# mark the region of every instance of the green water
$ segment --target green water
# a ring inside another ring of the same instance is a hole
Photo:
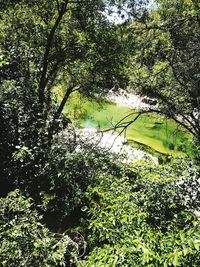
[[[147,115],[143,115],[127,128],[126,137],[129,143],[136,147],[140,144],[142,144],[149,148],[161,153],[177,156],[192,153],[191,148],[191,136],[187,133],[178,125],[173,121],[160,116],[156,114],[151,114]],[[84,128],[85,127],[89,128],[92,127],[104,129],[112,128],[116,123],[129,114],[135,111],[124,106],[121,106],[103,101],[98,101],[90,100],[78,94],[74,94],[70,99],[63,112],[72,119],[78,127]],[[132,120],[136,115],[136,113],[124,121]],[[123,129],[119,129],[117,131],[119,132]]]

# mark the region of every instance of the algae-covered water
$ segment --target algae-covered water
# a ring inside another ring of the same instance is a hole
[[[191,144],[191,136],[187,133],[178,124],[173,121],[156,114],[147,114],[142,116],[129,126],[126,132],[126,137],[129,143],[136,147],[140,144],[144,145],[147,149],[149,148],[161,153],[177,156],[192,153]],[[116,123],[129,114],[135,111],[125,106],[117,105],[113,103],[106,102],[105,100],[91,100],[76,93],[70,99],[64,110],[65,114],[72,119],[76,126],[83,128],[87,127],[88,128],[92,127],[104,129],[112,128]],[[133,119],[136,115],[135,113],[127,119]],[[122,130],[119,128],[118,132]]]

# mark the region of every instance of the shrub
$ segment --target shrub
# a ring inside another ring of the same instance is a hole
[[[84,220],[84,227],[90,251],[89,255],[83,260],[79,262],[79,266],[83,267],[96,266],[106,267],[121,266],[125,267],[138,266],[150,266],[154,267],[167,266],[199,266],[200,260],[199,250],[200,246],[200,229],[199,222],[192,216],[192,210],[199,201],[198,188],[197,190],[198,178],[195,166],[186,161],[179,160],[172,165],[158,166],[147,165],[143,162],[133,167],[133,172],[136,174],[134,180],[125,175],[117,176],[106,176],[102,174],[97,177],[95,185],[88,187],[88,204],[86,208],[88,215],[88,220]],[[184,169],[186,165],[189,169]]]
[[[21,195],[17,189],[8,195],[7,198],[0,198],[0,214],[1,218],[0,227],[0,262],[2,267],[5,266],[13,267],[17,266],[22,267],[22,266],[31,267],[56,267],[67,266],[76,260],[77,245],[66,235],[57,235],[50,232],[41,222],[41,217],[36,211],[32,209],[32,201],[30,198],[26,198]]]

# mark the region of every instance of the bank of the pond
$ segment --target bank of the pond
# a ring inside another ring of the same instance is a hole
[[[129,127],[126,132],[126,137],[129,143],[133,146],[139,146],[136,144],[141,144],[151,148],[154,150],[164,154],[170,154],[174,156],[182,156],[186,153],[191,155],[191,136],[187,133],[178,125],[174,121],[164,118],[157,114],[143,115],[131,125]],[[127,115],[134,111],[130,108],[123,105],[119,105],[103,100],[91,100],[77,93],[71,96],[69,103],[65,106],[64,113],[74,121],[77,127],[84,128],[88,128],[105,129],[110,128]],[[133,119],[135,115],[134,115],[128,119]]]
[[[84,128],[82,129],[77,130],[77,133],[79,137],[82,141],[86,141],[88,144],[92,144],[96,147],[103,149],[118,156],[118,158],[121,162],[129,164],[140,161],[144,161],[151,162],[155,164],[158,164],[158,159],[150,154],[143,151],[139,149],[134,148],[130,145],[127,142],[126,138],[118,134],[113,134],[113,131],[105,132],[98,131],[94,128]]]

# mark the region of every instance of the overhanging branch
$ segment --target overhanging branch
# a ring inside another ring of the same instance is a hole
[[[101,131],[103,132],[107,132],[112,130],[115,131],[119,129],[123,129],[119,132],[119,135],[126,131],[128,127],[132,124],[141,116],[145,114],[155,113],[163,115],[169,118],[170,119],[172,119],[184,128],[194,136],[198,135],[198,131],[194,129],[191,129],[191,127],[171,114],[161,110],[149,109],[151,110],[146,110],[135,112],[133,112],[129,114],[124,117],[119,121],[111,128]],[[130,116],[136,115],[132,120],[128,120],[128,121],[125,119],[132,117]]]

